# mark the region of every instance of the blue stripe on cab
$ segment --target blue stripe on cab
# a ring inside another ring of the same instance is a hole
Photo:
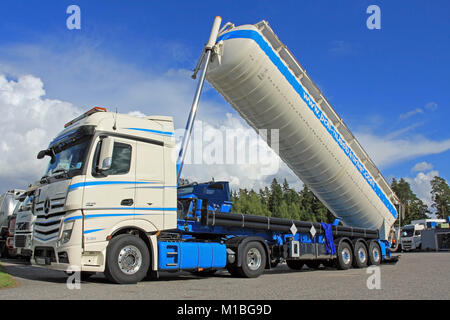
[[[173,136],[174,134],[173,132],[165,131],[154,130],[150,129],[138,128],[124,128],[130,130],[142,131],[157,134],[169,136]]]

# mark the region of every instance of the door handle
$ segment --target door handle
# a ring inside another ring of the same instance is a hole
[[[125,206],[129,206],[133,205],[134,202],[133,199],[125,199],[121,201],[121,205]]]

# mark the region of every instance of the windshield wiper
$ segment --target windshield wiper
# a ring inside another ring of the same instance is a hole
[[[52,175],[52,176],[56,178],[62,176],[67,176],[68,174],[68,170],[64,169],[57,169],[59,170],[55,170]],[[63,173],[61,174],[56,174],[58,173]]]
[[[40,183],[48,183],[49,181],[48,180],[49,176],[48,175],[44,175],[42,178],[41,176]]]

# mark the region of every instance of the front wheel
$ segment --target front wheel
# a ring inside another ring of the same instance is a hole
[[[122,234],[113,238],[108,245],[107,250],[105,272],[105,276],[112,282],[120,284],[133,284],[142,280],[146,275],[150,265],[149,251],[144,241],[137,236],[126,234]]]
[[[251,241],[245,245],[242,251],[240,252],[241,256],[242,266],[238,267],[238,271],[242,277],[250,278],[254,278],[260,276],[263,272],[265,268],[266,262],[266,256],[264,248],[261,243],[255,241]]]

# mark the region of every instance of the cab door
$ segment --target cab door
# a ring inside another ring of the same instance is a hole
[[[135,219],[143,219],[151,222],[159,230],[163,229],[164,221],[164,211],[165,207],[164,198],[165,183],[164,174],[164,166],[163,145],[154,143],[137,141],[137,148],[136,177],[136,194]]]
[[[84,185],[83,205],[84,215],[84,236],[88,235],[91,240],[98,238],[93,234],[100,235],[102,230],[106,231],[122,220],[134,219],[136,195],[135,191],[136,181],[136,141],[117,137],[114,137],[114,144],[112,160],[110,169],[100,172],[97,169],[98,159],[102,141],[101,137],[96,139],[93,148],[94,152],[91,155]]]

